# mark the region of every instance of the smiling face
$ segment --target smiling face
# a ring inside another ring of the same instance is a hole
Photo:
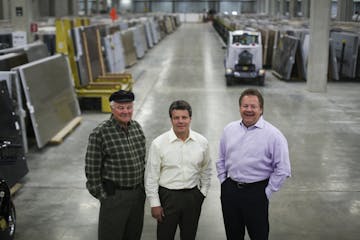
[[[181,110],[175,109],[171,111],[171,121],[173,128],[174,131],[177,137],[183,140],[185,140],[189,135],[190,124],[191,122],[191,118],[188,110]]]
[[[259,119],[263,112],[263,110],[260,104],[258,97],[254,95],[245,95],[242,99],[240,105],[240,112],[242,120],[242,121],[246,127],[248,127],[254,125]]]
[[[125,102],[121,103],[113,102],[111,104],[111,110],[114,118],[121,124],[125,126],[126,126],[128,122],[132,119],[133,111],[133,102]]]

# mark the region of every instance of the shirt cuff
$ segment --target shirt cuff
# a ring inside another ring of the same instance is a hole
[[[161,206],[161,204],[159,198],[149,198],[150,207],[154,207]]]

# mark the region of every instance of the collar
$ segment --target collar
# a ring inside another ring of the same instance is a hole
[[[179,140],[174,131],[172,127],[171,130],[169,132],[169,142],[173,142]],[[189,130],[189,134],[188,138],[183,142],[186,142],[190,140],[192,140],[196,141],[196,138],[192,130],[190,128]]]
[[[111,113],[110,120],[112,123],[113,124],[118,127],[122,129],[124,129],[123,125],[122,125],[116,120],[112,114]],[[131,126],[132,120],[130,120],[127,124],[128,128]]]

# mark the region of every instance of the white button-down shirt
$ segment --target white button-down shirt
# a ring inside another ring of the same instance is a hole
[[[210,186],[211,174],[211,160],[209,154],[209,147],[207,139],[198,133],[190,130],[189,136],[185,141],[179,140],[172,129],[155,138],[150,147],[145,173],[145,190],[151,207],[161,206],[158,191],[159,186],[160,186],[170,189],[189,189],[197,186],[205,197]]]

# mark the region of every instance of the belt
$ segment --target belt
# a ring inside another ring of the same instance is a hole
[[[269,179],[266,179],[261,181],[249,183],[245,182],[239,182],[232,180],[234,179],[229,178],[229,181],[233,184],[235,184],[239,189],[257,185],[266,184],[267,184]]]
[[[158,187],[161,188],[162,188],[169,191],[184,192],[191,191],[197,188],[197,186],[196,186],[192,188],[178,189],[170,189],[160,186]]]
[[[115,189],[118,190],[134,190],[142,186],[142,184],[138,184],[134,186],[115,186]]]

